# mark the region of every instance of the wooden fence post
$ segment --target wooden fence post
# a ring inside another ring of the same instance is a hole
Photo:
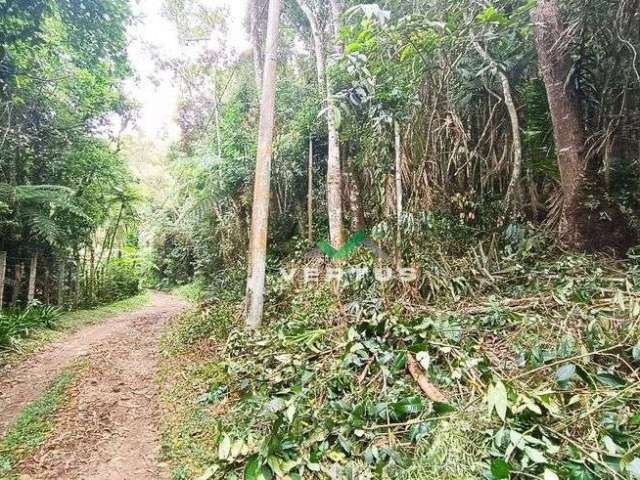
[[[60,260],[59,263],[58,271],[57,294],[57,305],[62,307],[64,304],[64,295],[65,273],[65,264],[64,260]]]
[[[22,262],[17,261],[14,267],[14,282],[11,301],[11,305],[14,306],[16,305],[19,299],[20,290],[24,268],[24,266]]]
[[[7,252],[0,252],[0,311],[2,310],[4,294],[5,282],[6,262],[7,256]]]
[[[37,269],[38,259],[38,254],[35,252],[31,258],[30,268],[30,272],[28,288],[28,294],[27,298],[29,304],[34,300],[35,296],[36,282]]]

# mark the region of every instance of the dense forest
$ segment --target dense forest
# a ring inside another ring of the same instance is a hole
[[[127,30],[137,21],[127,0],[0,0],[0,347],[16,351],[34,329],[53,328],[64,311],[100,306],[153,288],[188,297],[194,304],[168,327],[160,343],[162,459],[175,479],[504,479],[640,479],[640,0],[385,0],[367,4],[349,0],[247,0],[244,26],[247,48],[234,44],[229,4],[200,0],[163,0],[161,10],[187,55],[151,55],[158,68],[169,73],[179,91],[176,120],[181,134],[165,152],[133,134],[139,107],[124,92],[124,82],[134,76],[127,54]],[[19,464],[0,440],[0,476]],[[152,178],[157,163],[165,170],[162,181]]]

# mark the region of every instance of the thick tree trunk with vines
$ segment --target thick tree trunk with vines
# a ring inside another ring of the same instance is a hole
[[[351,230],[353,233],[361,231],[366,228],[366,223],[362,198],[362,189],[360,180],[355,173],[352,162],[347,158],[345,165],[347,184],[348,182],[348,202],[351,218]]]
[[[270,192],[271,165],[273,146],[273,136],[275,112],[275,99],[277,56],[277,47],[279,32],[279,22],[281,6],[281,0],[270,0],[269,8],[264,73],[262,88],[258,146],[252,214],[252,220],[250,244],[250,268],[247,286],[247,312],[246,327],[253,330],[260,326],[263,312],[265,289],[266,261]]]
[[[552,119],[563,194],[563,207],[559,229],[560,242],[566,247],[582,251],[594,251],[612,249],[620,255],[631,245],[632,237],[626,221],[621,212],[608,201],[598,170],[599,160],[586,152],[587,134],[580,102],[567,80],[570,76],[572,65],[569,52],[570,34],[563,24],[557,0],[540,0],[532,15],[537,50],[547,92]]]

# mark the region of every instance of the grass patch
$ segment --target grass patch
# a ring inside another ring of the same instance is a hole
[[[59,323],[60,329],[67,330],[71,330],[88,325],[94,324],[116,314],[124,313],[148,305],[151,299],[151,295],[148,290],[138,295],[93,309],[73,311],[64,314]]]
[[[0,478],[7,479],[17,478],[15,468],[18,463],[33,454],[44,442],[47,435],[54,429],[54,414],[67,402],[67,392],[82,368],[82,364],[66,370],[58,377],[41,397],[24,409],[0,443]]]
[[[171,293],[186,299],[192,302],[201,302],[207,295],[207,291],[208,287],[207,283],[202,280],[196,280],[194,282],[171,289]]]

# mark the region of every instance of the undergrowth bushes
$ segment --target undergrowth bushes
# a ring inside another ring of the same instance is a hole
[[[38,304],[33,304],[24,309],[6,309],[0,312],[0,350],[4,348],[8,348],[18,340],[29,336],[34,330],[41,329],[53,329],[63,313],[60,308]]]
[[[605,258],[544,252],[544,242],[527,235],[513,235],[511,239],[478,244],[457,255],[436,255],[437,247],[419,251],[430,263],[420,276],[430,301],[421,300],[415,289],[364,282],[336,293],[330,285],[279,287],[267,304],[267,323],[259,333],[247,334],[241,327],[242,308],[238,298],[218,298],[179,322],[167,339],[170,371],[180,372],[167,398],[175,412],[165,431],[164,452],[174,467],[174,479],[209,478],[233,479],[370,478],[462,480],[471,479],[631,479],[640,477],[640,289],[637,260],[621,262]],[[422,376],[446,398],[433,399],[407,367],[417,361]],[[349,261],[369,261],[362,252]],[[201,345],[200,355],[194,353],[194,345]]]

